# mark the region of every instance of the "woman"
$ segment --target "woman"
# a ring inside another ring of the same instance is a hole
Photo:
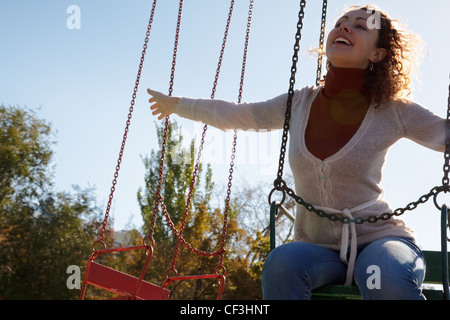
[[[323,87],[306,87],[294,93],[291,115],[289,158],[294,177],[296,193],[319,209],[351,218],[378,215],[392,210],[382,197],[381,176],[387,150],[401,138],[408,138],[428,148],[441,152],[445,150],[445,120],[405,98],[410,86],[409,54],[414,44],[406,34],[396,27],[387,15],[377,11],[373,17],[372,7],[357,8],[353,7],[338,19],[334,29],[329,33],[326,46],[328,72]],[[272,251],[265,263],[262,276],[264,299],[310,299],[312,290],[327,284],[350,284],[354,281],[365,299],[425,299],[420,289],[425,273],[425,263],[422,253],[415,243],[414,232],[397,218],[359,225],[335,223],[309,212],[298,206],[295,224],[295,241],[281,246]],[[216,100],[205,100],[169,97],[149,89],[151,108],[160,119],[173,113],[194,120],[199,120],[224,130],[231,129],[254,130],[283,128],[287,94],[259,103],[237,104]],[[379,24],[367,23],[372,17],[379,18]]]

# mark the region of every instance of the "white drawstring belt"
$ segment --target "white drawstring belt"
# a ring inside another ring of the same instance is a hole
[[[354,222],[352,222],[343,224],[342,231],[340,251],[340,260],[348,265],[345,286],[351,286],[353,279],[353,274],[357,251],[357,240],[356,227]],[[352,213],[365,209],[375,204],[380,198],[381,197],[376,198],[351,209],[347,209],[339,210],[332,208],[316,206],[314,207],[325,212],[329,214],[342,214],[346,217],[353,219]],[[347,258],[348,254],[349,240],[351,235],[350,250],[350,255],[348,260]]]

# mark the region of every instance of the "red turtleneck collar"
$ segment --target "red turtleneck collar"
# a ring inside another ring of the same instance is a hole
[[[334,67],[330,65],[328,72],[325,78],[324,95],[330,98],[342,97],[343,98],[350,98],[355,96],[355,94],[359,96],[362,94],[365,95],[364,88],[367,76],[367,69],[345,68],[340,68]]]

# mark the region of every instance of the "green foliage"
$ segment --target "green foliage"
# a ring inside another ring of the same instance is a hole
[[[83,266],[86,262],[86,255],[90,250],[97,226],[93,218],[97,216],[98,209],[92,196],[92,190],[83,190],[74,186],[74,193],[62,192],[53,192],[52,187],[50,165],[53,153],[51,149],[53,143],[50,139],[51,126],[37,118],[32,111],[15,107],[0,106],[0,267],[0,299],[71,299],[79,297],[79,291],[67,289],[66,280],[69,276],[66,272],[68,266],[72,265]],[[90,223],[86,222],[86,218],[91,218]]]
[[[54,143],[48,139],[51,132],[50,126],[41,120],[36,118],[35,114],[31,111],[17,107],[8,107],[0,106],[0,180],[0,204],[2,204],[14,195],[16,190],[20,193],[21,197],[25,197],[29,200],[32,197],[36,197],[50,182],[48,171],[48,166],[51,160],[52,154],[51,145]]]
[[[85,224],[81,218],[91,211],[92,205],[89,190],[78,190],[76,194],[58,193],[55,198],[50,197],[40,202],[37,207],[32,207],[22,204],[13,204],[8,209],[2,208],[1,212],[2,237],[0,245],[0,260],[7,262],[1,266],[0,275],[0,291],[3,298],[8,299],[68,299],[77,298],[80,294],[75,290],[69,290],[66,285],[66,280],[69,276],[66,272],[68,266],[72,265],[83,266],[87,261],[86,256],[94,240],[93,238],[95,225]]]

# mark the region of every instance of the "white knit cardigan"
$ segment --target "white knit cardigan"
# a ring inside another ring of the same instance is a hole
[[[289,135],[289,161],[294,176],[296,193],[309,203],[327,212],[340,214],[350,217],[367,217],[393,211],[387,202],[383,200],[382,171],[388,149],[401,138],[408,138],[428,148],[441,152],[445,151],[445,120],[416,103],[395,101],[375,107],[371,104],[360,127],[348,143],[336,153],[322,161],[309,152],[305,143],[305,133],[312,104],[321,88],[306,87],[295,92],[292,107]],[[386,221],[371,223],[343,225],[318,216],[298,205],[296,215],[294,240],[318,244],[341,252],[341,260],[349,264],[347,284],[349,284],[356,255],[356,245],[366,244],[383,237],[390,236],[406,237],[414,240],[414,232],[399,219],[394,217]],[[176,108],[176,112],[179,116],[206,123],[225,131],[230,129],[263,131],[283,128],[287,97],[287,93],[265,102],[237,104],[225,101],[181,98]],[[350,260],[346,252],[350,247]]]

